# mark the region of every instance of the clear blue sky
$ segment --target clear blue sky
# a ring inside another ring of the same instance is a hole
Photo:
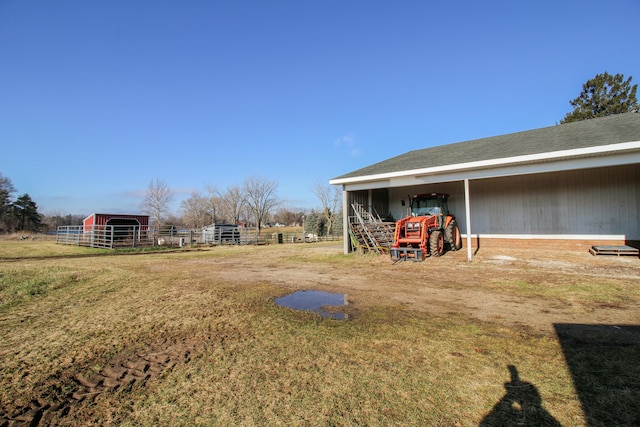
[[[270,0],[238,1],[78,0],[44,1],[0,0],[0,173],[12,180],[18,195],[29,193],[42,213],[87,214],[94,212],[137,213],[150,181],[160,178],[176,192],[175,215],[182,199],[211,185],[223,190],[253,175],[275,181],[286,207],[311,208],[320,206],[311,188],[332,178],[410,150],[555,125],[572,109],[568,101],[578,96],[585,81],[604,71],[640,80],[639,32],[640,4],[639,0],[437,1],[416,0],[396,1]]]

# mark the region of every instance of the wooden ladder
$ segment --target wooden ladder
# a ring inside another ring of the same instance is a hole
[[[368,211],[359,203],[354,203],[351,205],[357,221],[350,221],[350,237],[355,247],[363,252],[373,251],[379,254],[388,253],[389,248],[393,240],[395,227],[395,223],[383,222],[377,214],[373,214]]]

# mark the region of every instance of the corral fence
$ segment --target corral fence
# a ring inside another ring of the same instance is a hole
[[[56,243],[61,244],[92,247],[97,248],[106,248],[110,249],[128,247],[152,246],[156,237],[154,231],[147,226],[142,226],[92,225],[86,226],[80,225],[78,226],[58,226],[56,236]]]
[[[148,246],[160,246],[179,247],[199,245],[248,245],[277,244],[341,240],[343,235],[317,236],[308,232],[303,238],[303,232],[274,232],[270,229],[262,229],[258,236],[256,228],[234,226],[210,227],[196,230],[178,229],[174,227],[159,227],[127,225],[93,225],[87,226],[79,225],[77,226],[58,226],[56,234],[56,243],[60,244],[110,249],[143,247]]]

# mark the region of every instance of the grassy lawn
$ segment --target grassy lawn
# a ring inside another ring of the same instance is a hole
[[[60,246],[50,242],[0,242],[0,420],[22,420],[41,425],[242,425],[345,426],[368,425],[451,426],[512,425],[605,425],[607,414],[586,411],[574,384],[575,370],[621,369],[622,382],[600,387],[607,411],[616,411],[617,425],[631,425],[640,419],[638,410],[627,406],[640,396],[640,374],[638,345],[608,346],[607,361],[588,359],[583,367],[567,365],[566,350],[556,336],[477,320],[456,311],[442,317],[393,304],[359,307],[357,299],[347,322],[275,306],[272,301],[287,290],[275,279],[244,281],[241,269],[233,275],[223,273],[223,265],[234,259],[254,260],[254,268],[334,268],[358,281],[358,268],[377,268],[367,256],[307,253],[303,250],[279,252],[274,247],[220,247],[197,251],[111,256],[94,249]],[[607,282],[604,290],[589,283],[548,284],[537,288],[526,282],[509,281],[499,290],[516,296],[541,295],[553,302],[555,298],[638,303],[639,297],[617,282]],[[488,287],[498,286],[488,270]],[[588,345],[584,338],[576,344]]]

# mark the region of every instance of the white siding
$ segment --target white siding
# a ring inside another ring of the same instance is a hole
[[[557,236],[614,235],[625,236],[627,240],[640,240],[640,164],[621,166],[480,179],[470,180],[472,233],[482,235],[542,235]],[[467,228],[465,215],[464,186],[462,181],[389,188],[389,204],[392,215],[397,219],[406,215],[406,207],[401,206],[400,201],[413,194],[432,192],[450,193],[449,204],[451,212],[456,215],[462,232],[466,233]]]
[[[477,234],[586,235],[625,235],[627,239],[640,239],[639,213],[640,207],[640,165],[572,171],[476,180],[471,181],[470,189],[472,224],[472,233]]]

